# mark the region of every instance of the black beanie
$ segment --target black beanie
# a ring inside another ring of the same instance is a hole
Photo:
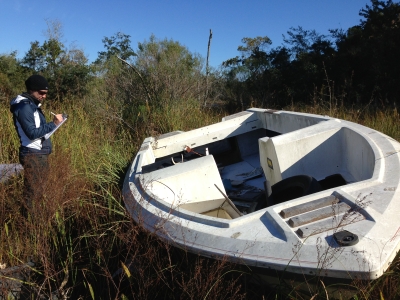
[[[43,76],[39,75],[31,75],[25,82],[25,84],[28,92],[30,90],[34,91],[43,90],[48,90],[48,83],[46,79]]]

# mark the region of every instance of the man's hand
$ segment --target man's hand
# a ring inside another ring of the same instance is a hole
[[[56,114],[55,116],[54,114],[53,121],[55,125],[59,125],[63,120],[63,115],[61,114]]]

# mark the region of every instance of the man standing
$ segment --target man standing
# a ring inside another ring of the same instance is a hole
[[[19,156],[20,162],[24,168],[24,197],[28,208],[32,207],[32,201],[41,196],[43,192],[43,187],[41,183],[47,178],[48,168],[48,156],[52,150],[51,140],[43,137],[57,127],[56,126],[62,122],[63,118],[62,114],[55,115],[52,122],[47,123],[44,115],[40,107],[48,92],[48,82],[42,75],[31,75],[25,82],[27,91],[19,95],[10,102],[10,109],[13,114],[14,125],[20,141]]]

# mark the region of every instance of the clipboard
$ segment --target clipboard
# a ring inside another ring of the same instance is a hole
[[[45,135],[44,134],[44,139],[49,139],[54,132],[57,131],[58,128],[68,119],[66,115],[65,117],[63,114],[63,121],[61,121],[61,123],[56,126],[53,130]]]

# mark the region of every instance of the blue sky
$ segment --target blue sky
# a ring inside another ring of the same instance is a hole
[[[239,54],[237,48],[241,43],[241,39],[245,37],[267,36],[273,41],[272,48],[282,45],[282,34],[286,34],[290,27],[302,26],[306,30],[315,30],[321,34],[328,34],[329,29],[346,29],[360,23],[359,11],[371,2],[367,0],[250,0],[245,1],[233,0],[144,0],[140,1],[132,0],[85,0],[75,1],[45,0],[39,1],[29,0],[0,0],[0,18],[2,22],[0,29],[0,54],[9,53],[16,49],[19,57],[23,57],[30,47],[30,42],[37,40],[41,43],[46,39],[44,33],[47,28],[46,20],[58,20],[63,26],[63,42],[68,48],[72,43],[84,51],[90,61],[95,60],[99,51],[104,51],[102,39],[113,35],[119,31],[131,36],[131,46],[135,51],[138,42],[147,41],[152,33],[159,39],[169,38],[179,42],[191,51],[206,57],[209,29],[213,31],[210,53],[210,64],[215,67],[219,66],[222,62]]]

